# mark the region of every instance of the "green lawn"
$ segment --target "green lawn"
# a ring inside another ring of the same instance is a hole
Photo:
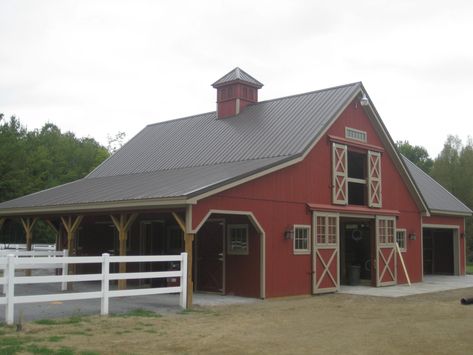
[[[473,274],[473,263],[468,263],[466,267],[466,273],[469,274]]]

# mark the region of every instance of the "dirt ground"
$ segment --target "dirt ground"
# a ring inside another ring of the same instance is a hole
[[[10,327],[0,327],[0,354],[26,353],[57,354],[165,354],[170,353],[191,354],[195,353],[216,354],[304,354],[312,353],[377,354],[471,354],[473,350],[473,306],[464,306],[459,303],[461,297],[473,297],[473,288],[431,294],[426,294],[395,299],[387,298],[334,294],[319,296],[268,300],[254,304],[197,308],[190,311],[162,316],[143,312],[142,317],[130,314],[106,317],[95,316],[25,324],[21,333]]]

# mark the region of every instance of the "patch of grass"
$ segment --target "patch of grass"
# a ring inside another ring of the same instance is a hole
[[[113,317],[140,317],[157,318],[161,317],[161,315],[152,311],[147,310],[138,308],[140,309],[137,309],[133,310],[123,313],[117,313],[110,315]]]
[[[95,351],[82,351],[78,354],[81,355],[100,355],[100,353]]]
[[[79,316],[73,316],[68,318],[62,319],[42,319],[34,321],[32,322],[41,325],[56,325],[73,324],[77,324],[83,322],[83,318]]]
[[[466,266],[466,273],[469,274],[473,274],[473,263],[468,263]]]
[[[31,341],[31,338],[27,337],[9,336],[11,337],[4,337],[0,338],[0,354],[5,355],[15,354],[18,352],[23,350],[25,344],[26,344]]]
[[[202,308],[192,308],[188,309],[185,309],[180,311],[178,314],[184,315],[196,313],[212,315],[218,315],[218,313],[214,311],[208,309]]]
[[[64,339],[66,337],[62,336],[52,336],[46,339],[48,340],[46,341],[51,342],[58,342]]]

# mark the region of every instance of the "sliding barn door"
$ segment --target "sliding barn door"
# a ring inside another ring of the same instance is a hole
[[[377,217],[376,220],[376,286],[385,286],[397,284],[397,266],[395,228],[395,218],[387,217]]]
[[[313,294],[320,293],[334,292],[338,290],[340,285],[339,258],[339,220],[338,215],[332,214],[326,214],[314,213],[314,223],[313,254]]]

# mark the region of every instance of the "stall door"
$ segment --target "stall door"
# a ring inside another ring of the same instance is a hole
[[[220,221],[208,220],[202,227],[199,232],[196,239],[197,243],[197,271],[197,290],[206,292],[221,293],[223,292],[223,249],[224,227],[223,223]]]
[[[376,217],[376,260],[375,264],[376,266],[376,286],[385,286],[397,284],[397,266],[395,230],[395,218],[387,217]]]
[[[313,258],[313,294],[333,292],[338,291],[340,284],[339,259],[339,220],[338,215],[332,214],[328,214],[314,213],[314,223]]]

